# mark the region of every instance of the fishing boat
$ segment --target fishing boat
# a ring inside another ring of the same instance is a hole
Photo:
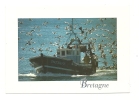
[[[37,73],[45,73],[49,72],[54,73],[68,74],[73,75],[87,75],[94,74],[96,71],[96,67],[98,67],[98,63],[94,56],[95,56],[95,52],[94,54],[91,49],[91,44],[89,43],[81,43],[79,39],[76,34],[73,30],[73,20],[72,18],[71,32],[70,36],[73,35],[74,35],[75,38],[70,40],[70,43],[68,43],[66,48],[57,48],[57,55],[55,56],[48,56],[42,53],[38,56],[30,58],[29,61],[31,62],[31,66],[34,67]],[[85,55],[83,62],[81,62],[81,54],[82,52],[86,54]],[[86,53],[89,52],[89,55]]]

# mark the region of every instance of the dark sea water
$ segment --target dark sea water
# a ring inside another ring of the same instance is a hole
[[[37,56],[39,56],[41,52],[46,55],[52,56],[56,53],[56,49],[60,46],[66,46],[65,43],[69,42],[69,36],[68,32],[71,32],[67,29],[69,29],[68,25],[71,24],[72,19],[70,18],[19,18],[18,21],[18,59],[19,57],[18,66],[18,77],[19,81],[76,81],[80,80],[85,77],[86,77],[87,80],[97,80],[101,81],[110,80],[117,80],[117,19],[115,18],[74,18],[73,22],[74,26],[74,31],[81,40],[85,43],[91,40],[94,44],[94,48],[96,48],[92,50],[98,57],[98,66],[97,71],[95,74],[91,75],[67,75],[59,73],[59,74],[50,73],[42,74],[37,74],[31,65],[30,66],[29,58]],[[81,30],[79,29],[81,26],[84,31],[85,32],[81,34]],[[106,53],[105,57],[101,55]],[[99,44],[101,44],[101,48],[100,50]],[[82,57],[85,55],[83,54],[80,56]],[[73,36],[70,37],[71,38],[73,38]]]

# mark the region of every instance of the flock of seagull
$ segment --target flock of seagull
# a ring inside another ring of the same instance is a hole
[[[107,18],[98,18],[98,20],[100,23],[95,26],[93,26],[93,20],[88,19],[87,18],[85,23],[77,24],[76,24],[72,26],[71,25],[69,22],[64,21],[65,25],[66,24],[65,28],[66,32],[65,35],[69,35],[73,27],[74,30],[78,30],[78,31],[77,35],[82,37],[83,38],[79,40],[82,42],[85,40],[89,41],[92,44],[91,47],[94,53],[95,51],[100,52],[100,56],[98,55],[96,55],[96,58],[99,62],[99,58],[103,58],[105,60],[102,62],[104,65],[104,66],[100,68],[106,68],[107,65],[108,67],[107,59],[106,61],[107,55],[111,56],[111,60],[113,61],[113,65],[109,66],[109,68],[113,67],[116,68],[117,66],[117,60],[116,62],[117,56],[117,46],[116,35],[117,37],[116,23],[111,23],[110,25],[115,30],[111,31],[105,27],[109,26],[109,25],[105,23],[105,20],[106,22]],[[35,35],[39,37],[43,37],[43,34],[39,33],[40,29],[41,30],[40,26],[33,26],[29,32],[25,32],[23,31],[17,32],[20,34],[25,33],[26,36],[31,36]],[[60,35],[58,35],[54,37],[58,39],[58,42],[50,42],[50,45],[55,46],[57,46],[59,48],[64,48],[64,43],[61,47],[60,44],[60,40],[64,38],[64,36]],[[46,43],[41,43],[40,45],[41,47],[39,48],[30,47],[29,50],[30,51],[34,53],[41,52],[45,51],[44,50],[42,47],[45,46]],[[32,37],[30,39],[26,41],[24,46],[20,47],[22,48],[20,49],[24,51],[27,50],[26,46],[30,46],[36,43]],[[51,48],[49,47],[48,47],[44,49],[48,53],[49,52],[53,52]],[[49,22],[45,21],[42,24],[42,26],[48,26],[49,24]],[[92,27],[90,28],[83,27],[86,25],[89,25],[87,24],[92,24]],[[54,35],[58,34],[58,31],[53,31],[49,33],[52,33]],[[54,28],[56,29],[60,29],[60,25],[55,25]],[[22,25],[25,22],[19,21],[17,22]],[[24,57],[20,57],[19,60],[19,61],[24,59]],[[103,33],[101,34],[98,32],[95,31],[102,31]],[[21,41],[19,40],[23,37],[18,37],[18,41]],[[33,21],[33,19],[29,18],[29,21]],[[114,38],[116,39],[112,39],[112,36],[116,37]],[[97,41],[101,39],[101,42],[97,42]],[[57,20],[61,20],[59,17]],[[110,49],[105,49],[108,47]],[[17,27],[20,28],[20,25]],[[92,37],[90,36],[91,34],[92,36]],[[104,42],[107,41],[107,43]],[[57,53],[53,54],[56,55],[56,54]],[[113,19],[115,18],[110,18]],[[23,51],[18,51],[21,52]],[[19,34],[18,36],[20,36]]]

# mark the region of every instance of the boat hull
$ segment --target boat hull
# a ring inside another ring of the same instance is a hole
[[[48,56],[37,56],[39,57],[34,57],[29,59],[31,63],[31,65],[35,68],[37,73],[48,73],[46,72],[57,73],[65,74],[78,75],[76,74],[81,75],[88,75],[92,74],[92,67],[89,65],[87,66],[79,64],[74,63],[72,60],[60,58]]]

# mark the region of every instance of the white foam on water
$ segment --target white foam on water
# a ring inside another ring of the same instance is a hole
[[[78,77],[87,76],[89,75],[71,75],[71,77]]]
[[[54,77],[67,76],[72,76],[69,74],[65,74],[57,73],[53,73],[47,72],[49,73],[33,73],[23,74],[19,74],[19,76],[26,76],[31,77],[44,76],[49,77],[47,76],[52,77],[50,76]]]
[[[96,73],[89,75],[73,75],[70,77],[80,77],[87,76],[85,77],[90,76],[101,76],[105,75],[114,74],[115,73],[116,75],[117,71],[118,70],[96,70]]]
[[[20,74],[17,76],[26,76],[31,77],[35,77],[38,76],[33,73],[29,73],[27,74]]]
[[[116,74],[117,72],[117,70],[97,70],[95,74],[89,76],[100,76],[112,74]]]
[[[65,76],[76,77],[81,77],[94,76],[103,76],[112,74],[116,74],[117,72],[117,70],[97,70],[96,73],[95,73],[91,75],[72,75],[68,74],[54,73],[49,73],[51,72],[45,73],[33,73],[23,74],[19,74],[19,76],[28,77],[61,77]]]
[[[66,74],[56,73],[51,73],[49,72],[44,74],[42,73],[38,73],[35,75],[40,76],[49,76],[52,77],[50,76],[54,77],[67,76],[72,76],[70,74]]]

